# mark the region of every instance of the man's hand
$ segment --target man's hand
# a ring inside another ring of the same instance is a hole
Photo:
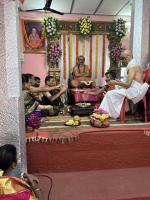
[[[61,89],[62,85],[63,84],[58,84],[57,86],[56,84],[56,89]]]
[[[111,80],[106,84],[109,85],[118,85],[118,81],[116,80]]]
[[[35,188],[36,189],[39,182],[38,178],[36,176],[26,173],[24,173],[23,176],[24,181],[28,183],[34,191]]]
[[[62,83],[61,90],[63,92],[65,92],[67,89],[67,87],[63,84]]]

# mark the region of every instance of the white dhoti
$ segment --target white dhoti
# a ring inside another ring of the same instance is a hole
[[[124,89],[126,88],[112,90],[107,92],[102,101],[100,107],[101,108],[109,113],[109,116],[113,118],[118,118],[120,115],[120,113],[125,96],[128,99],[133,100],[131,101],[135,104],[141,100],[145,95],[149,87],[149,86],[147,83],[141,84],[136,81],[133,80],[131,85],[128,89]]]

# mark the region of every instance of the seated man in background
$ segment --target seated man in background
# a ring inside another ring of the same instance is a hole
[[[90,75],[90,71],[87,65],[85,65],[85,57],[81,55],[78,58],[78,63],[74,66],[72,75],[72,79],[70,83],[71,85],[71,87],[76,88],[91,86],[91,85],[93,81],[91,81]]]
[[[32,86],[30,87],[34,87],[39,88],[40,86],[40,78],[35,76],[35,77],[32,78],[32,84],[31,82]],[[35,92],[37,93],[32,93],[32,96],[36,99],[34,100],[41,101],[42,93],[40,92]]]
[[[108,81],[115,80],[116,76],[116,74],[112,71],[108,71],[105,73],[105,77],[106,85],[105,85],[102,87],[93,92],[89,90],[90,91],[87,90],[83,93],[87,93],[87,94],[95,96],[100,94],[104,93],[113,89],[115,89],[115,87],[111,85],[107,84],[108,83],[110,82]]]
[[[60,107],[58,106],[63,106],[63,102],[62,104],[60,96],[61,97],[67,90],[67,88],[63,85],[61,85],[61,87],[57,89],[52,91],[46,92],[43,93],[42,102],[43,105],[50,105]],[[57,83],[56,84],[56,79],[52,76],[46,76],[45,81],[45,86],[48,87],[55,87]]]
[[[34,78],[34,82],[33,86],[36,87],[40,87],[40,83],[41,79],[39,77],[35,76]]]
[[[38,111],[44,111],[46,110],[49,115],[53,114],[54,110],[53,111],[53,106],[49,105],[41,105],[41,104],[40,100],[36,100],[35,97],[35,96],[32,95],[41,92],[47,92],[56,89],[60,87],[60,85],[59,85],[52,87],[33,87],[32,85],[33,77],[35,77],[31,74],[22,74],[22,87],[24,102],[25,111],[25,115],[26,125],[29,126],[30,124],[28,123],[32,116],[38,116],[37,110]],[[40,117],[38,120],[38,127],[40,123]],[[33,123],[31,127],[33,128],[34,125]]]

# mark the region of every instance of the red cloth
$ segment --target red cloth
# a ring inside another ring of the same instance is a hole
[[[71,91],[74,97],[75,101],[75,103],[82,102],[99,102],[102,97],[102,94],[96,95],[97,96],[90,95],[86,93],[83,92],[87,90],[87,89],[72,89]],[[88,89],[88,91],[93,92],[97,91],[96,90],[96,88],[91,89],[90,90]]]
[[[144,71],[144,83],[145,81],[148,82],[150,85],[150,68],[148,68],[148,69]]]

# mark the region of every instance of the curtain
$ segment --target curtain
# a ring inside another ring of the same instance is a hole
[[[76,34],[68,33],[63,33],[61,36],[60,41],[60,46],[62,50],[62,54],[59,64],[59,67],[61,72],[60,81],[66,84],[68,84],[68,80],[69,78],[73,68],[76,64],[76,60],[79,55],[84,55],[85,57],[85,64],[87,64],[91,70],[91,79],[96,81],[96,85],[100,85],[101,86],[105,84],[105,79],[106,78],[102,77],[102,72],[104,72],[103,74],[107,71],[110,66],[109,54],[108,47],[109,42],[106,36],[97,34],[98,35],[94,35],[90,36],[93,38],[87,38],[89,39],[82,38]],[[64,41],[64,35],[65,34],[66,38]],[[64,48],[66,52],[63,52]],[[65,72],[67,74],[64,74],[64,70]],[[89,65],[92,64],[91,66]]]

